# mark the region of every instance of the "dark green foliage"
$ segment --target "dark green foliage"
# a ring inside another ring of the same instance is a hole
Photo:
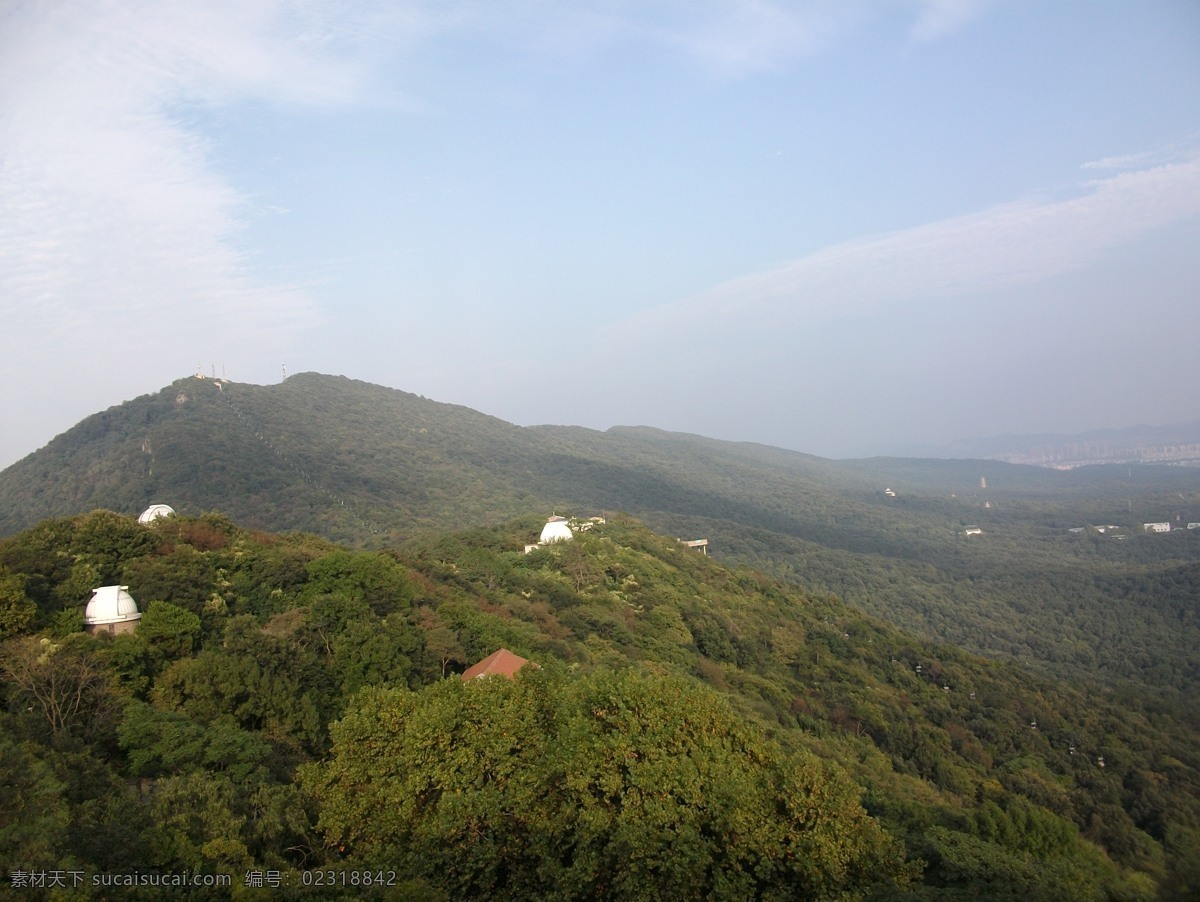
[[[228,621],[221,648],[207,648],[194,657],[177,661],[157,679],[152,696],[157,706],[181,712],[205,725],[227,718],[241,729],[260,732],[288,761],[321,752],[325,743],[325,725],[335,704],[332,682],[314,653],[282,638],[264,633],[250,618],[243,616]]]
[[[0,771],[5,777],[0,783],[0,860],[45,868],[57,867],[70,848],[66,840],[71,810],[62,797],[63,785],[55,776],[52,768],[41,759],[35,746],[17,741],[11,736],[0,733]]]
[[[37,606],[27,595],[25,591],[26,579],[0,567],[0,640],[19,635],[31,627],[37,612]]]
[[[138,587],[138,604],[149,604],[156,601],[167,602],[198,615],[204,611],[205,605],[213,596],[216,570],[212,557],[187,545],[180,545],[168,556],[147,556],[129,562],[124,568],[122,579],[124,584]]]
[[[802,591],[757,572],[727,567],[619,515],[568,542],[522,554],[541,526],[538,515],[467,533],[424,536],[399,552],[353,551],[306,534],[276,536],[242,530],[220,516],[179,517],[147,527],[106,513],[48,522],[0,543],[0,582],[38,605],[37,617],[0,648],[0,757],[26,776],[12,791],[63,798],[36,817],[0,818],[0,843],[31,859],[100,868],[217,868],[240,878],[245,869],[339,866],[344,830],[382,829],[378,847],[347,844],[352,860],[395,854],[414,863],[403,877],[410,890],[468,895],[520,879],[545,894],[766,896],[769,887],[802,887],[810,895],[868,891],[874,878],[912,879],[917,896],[1067,898],[1187,897],[1194,888],[1200,801],[1200,747],[1195,720],[1170,700],[1084,681],[1059,682],[907,635],[826,594]],[[345,815],[371,795],[346,791],[332,808],[336,767],[363,767],[393,746],[400,759],[425,747],[404,731],[421,722],[436,751],[402,769],[414,779],[429,766],[459,791],[414,808],[405,775],[396,780],[395,831],[374,811]],[[84,596],[65,606],[83,576],[113,566],[144,612],[136,633],[114,637],[79,632]],[[455,675],[502,645],[544,666],[518,680],[461,686]],[[836,825],[852,824],[858,865],[828,869]],[[374,731],[375,747],[347,744],[350,730]],[[309,776],[314,799],[295,778],[298,766]],[[804,812],[787,808],[793,799],[811,799]]]

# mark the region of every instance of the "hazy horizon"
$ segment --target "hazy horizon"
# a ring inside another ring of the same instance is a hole
[[[1200,316],[1200,5],[1181,0],[1128,4],[971,0],[853,0],[847,3],[479,3],[247,4],[223,0],[196,6],[119,0],[83,6],[61,2],[11,4],[0,12],[0,297],[4,317],[2,469],[88,416],[200,370],[262,385],[302,370],[337,373],[479,410],[518,424],[643,425],[842,458],[998,437],[1193,422]]]

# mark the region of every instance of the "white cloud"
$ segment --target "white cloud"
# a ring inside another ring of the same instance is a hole
[[[279,104],[328,105],[352,102],[361,94],[364,74],[356,50],[385,26],[396,36],[420,25],[416,16],[362,7],[355,11],[281,2],[176,4],[100,1],[82,5],[68,2],[15,4],[0,16],[0,149],[0,292],[9,340],[26,355],[40,352],[21,336],[50,334],[66,347],[73,338],[132,341],[170,333],[222,342],[268,330],[278,335],[312,320],[312,301],[294,286],[265,284],[250,275],[238,240],[247,212],[245,201],[211,166],[210,148],[194,123],[196,113],[247,100]]]
[[[217,173],[197,121],[227,104],[254,100],[274,104],[332,105],[354,101],[362,90],[363,71],[352,50],[377,24],[328,7],[276,2],[211,2],[188,4],[99,0],[93,3],[15,3],[0,12],[0,247],[0,312],[4,323],[0,375],[11,386],[37,372],[43,392],[54,381],[74,384],[87,413],[112,396],[89,396],[103,390],[128,391],[101,384],[142,369],[142,379],[174,378],[219,354],[269,353],[317,318],[315,303],[301,288],[254,277],[240,239],[248,213],[246,200]],[[43,401],[33,415],[46,418],[77,416]],[[389,26],[401,31],[406,23],[399,17]]]
[[[768,331],[795,329],[839,315],[860,313],[882,305],[965,296],[981,291],[1031,284],[1090,264],[1111,248],[1172,223],[1200,216],[1200,160],[1199,156],[1088,182],[1067,198],[1018,200],[973,214],[830,247],[793,262],[728,281],[698,295],[640,314],[613,327],[614,333],[652,336],[683,329],[689,334],[724,334],[727,330]]]
[[[1167,165],[1189,157],[1200,156],[1200,133],[1187,136],[1178,141],[1154,149],[1130,154],[1109,156],[1098,160],[1085,162],[1080,168],[1084,170],[1114,171],[1127,170],[1141,170],[1162,165]]]
[[[855,17],[853,4],[837,7],[821,3],[786,5],[755,0],[742,0],[735,3],[710,3],[689,7],[689,17],[673,29],[659,32],[662,39],[682,47],[691,55],[720,72],[734,74],[773,68],[793,57],[810,53],[822,46],[843,27],[846,19]]]
[[[990,4],[989,0],[914,0],[913,4],[916,8],[917,19],[912,29],[912,37],[919,41],[934,41],[945,37],[959,30],[972,20],[978,18]]]
[[[920,43],[946,38],[983,14],[991,0],[898,0],[812,0],[785,4],[768,0],[739,0],[735,2],[690,2],[683,7],[667,3],[665,8],[685,11],[669,26],[646,29],[666,43],[682,47],[705,65],[727,76],[779,68],[792,60],[820,52],[851,32],[899,5],[913,17],[910,35]]]

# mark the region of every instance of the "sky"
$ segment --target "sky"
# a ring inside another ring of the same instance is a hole
[[[1193,0],[724,0],[478,0],[423,2],[7,0],[0,14],[0,468],[19,460],[87,416],[199,372],[262,385],[305,370],[344,375],[480,410],[518,424],[645,425],[844,458],[991,436],[1167,424],[1200,419],[1200,6]]]

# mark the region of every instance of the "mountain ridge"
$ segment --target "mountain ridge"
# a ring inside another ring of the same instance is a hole
[[[0,474],[0,535],[100,507],[135,515],[155,501],[187,515],[216,509],[253,529],[311,532],[362,547],[397,546],[426,534],[497,523],[538,510],[628,511],[662,534],[709,539],[711,551],[813,590],[835,593],[866,611],[930,638],[1082,678],[1134,682],[1142,690],[1182,694],[1200,686],[1200,666],[1191,650],[1200,642],[1200,629],[1182,601],[1200,592],[1200,531],[1181,528],[1200,519],[1200,470],[1166,467],[1088,467],[1066,472],[994,461],[885,458],[836,461],[753,443],[735,443],[647,427],[518,426],[487,414],[341,376],[300,374],[268,387],[190,377],[90,417]],[[1145,536],[1142,522],[1165,522],[1182,527],[1169,535]],[[1085,527],[1115,525],[1121,529],[1102,533]]]

